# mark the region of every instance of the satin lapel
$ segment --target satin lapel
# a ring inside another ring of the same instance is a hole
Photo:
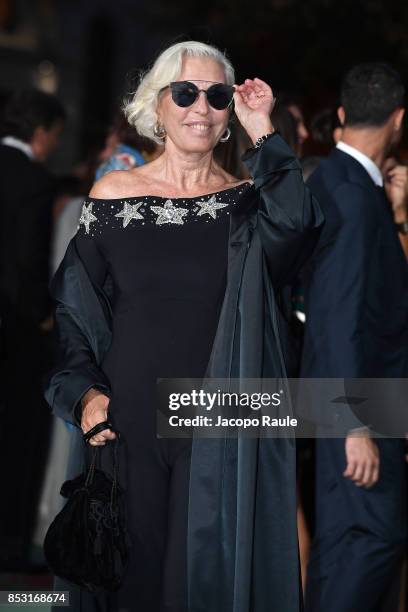
[[[251,576],[253,554],[255,503],[256,498],[259,440],[239,438],[227,442],[234,443],[237,460],[235,467],[236,472],[225,472],[226,487],[233,488],[236,498],[236,522],[234,570],[234,598],[232,612],[248,612],[251,608],[251,580],[246,580],[244,576]],[[258,234],[254,233],[247,254],[241,280],[241,288],[238,298],[238,319],[235,331],[236,335],[232,376],[243,379],[259,378],[262,371],[263,354],[264,304],[262,269],[262,251]],[[250,382],[244,380],[241,392],[259,391],[257,389],[249,389]]]
[[[194,438],[193,443],[191,465],[188,533],[189,608],[195,612],[222,612],[235,610],[234,595],[236,538],[238,452],[236,439],[204,439]],[[252,236],[254,221],[248,210],[253,203],[254,192],[251,188],[246,191],[237,208],[237,212],[230,217],[230,227],[228,253],[227,287],[207,372],[208,378],[229,378],[232,374],[234,351],[236,346],[238,303],[244,267]]]
[[[254,204],[255,192],[250,186],[244,193],[237,205],[237,209],[230,217],[230,226],[228,252],[227,287],[210,358],[207,370],[207,378],[227,378],[232,376],[232,365],[234,342],[237,324],[238,303],[244,267],[256,222],[256,215],[249,213]]]

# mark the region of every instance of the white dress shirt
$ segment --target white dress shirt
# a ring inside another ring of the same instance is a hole
[[[367,156],[357,149],[341,141],[339,141],[335,147],[349,155],[355,159],[363,166],[374,182],[378,186],[383,187],[383,177],[381,172],[377,165]]]
[[[1,144],[15,148],[22,151],[24,153],[31,159],[34,159],[34,155],[31,146],[27,143],[13,136],[8,136],[1,138]]]

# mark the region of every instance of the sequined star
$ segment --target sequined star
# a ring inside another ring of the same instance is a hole
[[[209,200],[204,202],[200,201],[195,202],[202,207],[197,214],[198,217],[204,214],[208,214],[214,219],[216,219],[216,211],[229,205],[228,204],[216,201],[216,197],[214,194]]]
[[[96,221],[97,221],[97,217],[92,213],[92,210],[93,202],[90,202],[88,206],[84,203],[79,221],[79,225],[84,224],[87,235],[89,232],[91,222],[92,223]]]
[[[115,217],[123,217],[123,226],[124,228],[129,224],[132,219],[143,219],[144,217],[137,211],[143,204],[143,202],[139,202],[133,205],[125,201],[124,203],[123,210],[115,215]]]
[[[188,212],[188,208],[176,208],[170,199],[165,202],[164,206],[152,206],[151,208],[154,213],[158,215],[156,220],[156,224],[172,223],[177,224],[184,224],[183,216],[185,216]]]

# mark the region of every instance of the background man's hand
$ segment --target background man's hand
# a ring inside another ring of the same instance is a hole
[[[392,206],[396,223],[407,221],[408,182],[408,166],[396,165],[386,171],[384,187],[388,198]]]
[[[343,474],[345,477],[349,478],[358,486],[369,488],[377,482],[379,477],[379,473],[380,463],[378,446],[371,438],[368,432],[355,432],[348,435],[346,439],[345,447],[347,466]]]

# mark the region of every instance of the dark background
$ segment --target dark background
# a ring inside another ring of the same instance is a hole
[[[342,75],[352,64],[366,60],[385,60],[391,62],[408,83],[408,2],[401,0],[235,0],[167,0],[0,0],[0,96],[17,86],[35,84],[60,96],[69,113],[69,122],[64,132],[63,143],[53,161],[54,170],[69,172],[73,164],[84,159],[103,142],[107,127],[124,94],[134,86],[139,70],[147,67],[160,51],[172,42],[192,38],[215,44],[227,52],[236,68],[238,80],[257,76],[270,82],[276,93],[283,89],[302,94],[307,119],[323,107],[335,104]],[[304,153],[314,152],[313,143],[309,142]]]

